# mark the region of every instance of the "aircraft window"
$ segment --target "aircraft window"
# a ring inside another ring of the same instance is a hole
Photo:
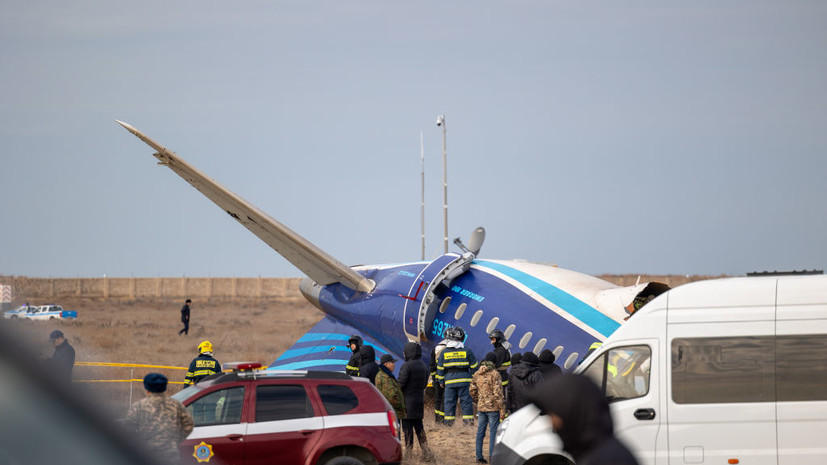
[[[473,328],[477,325],[483,314],[483,310],[478,310],[474,315],[471,320],[470,324]]]
[[[441,313],[445,313],[445,312],[451,301],[451,297],[446,297],[443,301],[439,309],[440,314]]]
[[[552,351],[555,356],[556,360],[560,358],[560,356],[564,350],[564,347],[560,345],[559,345]]]
[[[565,370],[570,368],[575,364],[578,359],[579,353],[576,352],[572,352],[566,360],[564,366]]]
[[[533,335],[533,333],[529,331],[530,332],[526,332],[519,342],[519,348],[522,349],[526,347]]]
[[[541,338],[534,347],[533,352],[537,353],[541,352],[544,348],[547,342],[547,338]]]
[[[517,327],[513,324],[511,325],[509,325],[504,332],[504,333],[506,340],[510,339],[511,335],[512,335],[516,328]]]
[[[495,317],[490,320],[490,321],[486,329],[486,332],[490,334],[490,332],[494,330],[499,322],[499,317]]]
[[[466,309],[467,305],[467,303],[462,303],[457,310],[455,314],[455,319],[458,320],[462,317]]]

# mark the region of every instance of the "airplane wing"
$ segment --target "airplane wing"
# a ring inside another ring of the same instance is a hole
[[[166,166],[180,176],[289,261],[305,274],[319,284],[326,285],[338,282],[356,291],[370,292],[375,286],[374,282],[356,272],[248,202],[224,187],[176,155],[127,123],[115,120],[119,124],[157,151],[154,156],[159,160],[159,164]]]
[[[273,370],[313,370],[344,371],[345,367],[351,356],[351,351],[348,346],[348,339],[355,334],[361,336],[365,344],[373,346],[376,352],[377,361],[384,353],[392,353],[394,358],[401,359],[401,354],[394,354],[376,340],[357,329],[335,319],[330,316],[327,316],[306,333],[267,368]]]

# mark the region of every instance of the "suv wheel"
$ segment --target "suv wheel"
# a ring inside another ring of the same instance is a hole
[[[363,462],[353,457],[345,456],[340,456],[332,459],[325,463],[325,465],[364,465]]]

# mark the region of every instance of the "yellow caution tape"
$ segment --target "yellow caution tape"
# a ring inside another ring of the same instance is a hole
[[[136,382],[143,382],[143,379],[126,379],[124,380],[73,380],[74,383],[115,383]],[[182,382],[168,381],[168,384],[185,384]]]
[[[118,363],[102,362],[75,362],[75,366],[102,366],[125,367],[155,368],[164,369],[173,369],[186,370],[186,367],[162,366],[157,365],[137,364]]]

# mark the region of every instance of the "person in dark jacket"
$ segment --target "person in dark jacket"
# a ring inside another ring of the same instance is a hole
[[[351,376],[360,376],[360,370],[359,370],[361,362],[360,350],[363,345],[363,340],[360,335],[353,334],[348,341],[348,346],[351,350],[352,354],[345,368],[346,373]]]
[[[511,363],[510,367],[508,371],[508,378],[510,379],[511,374],[516,366],[520,364],[522,357],[522,353],[513,353],[511,356]],[[512,413],[510,395],[509,390],[506,385],[505,397],[506,409],[508,414]]]
[[[408,416],[401,421],[406,445],[405,456],[411,459],[413,451],[413,437],[415,431],[422,453],[422,460],[428,462],[433,461],[433,454],[428,446],[426,434],[423,427],[424,407],[424,390],[428,383],[429,369],[421,359],[422,351],[420,344],[413,342],[409,342],[404,346],[403,353],[405,363],[400,367],[398,381],[403,393]]]
[[[526,352],[522,354],[521,362],[516,366],[512,366],[511,372],[509,376],[508,394],[508,401],[510,405],[511,412],[515,412],[529,403],[527,395],[531,388],[543,381],[543,375],[539,368],[539,360],[537,355],[532,352]]]
[[[375,385],[375,377],[379,370],[376,360],[375,349],[369,345],[363,345],[361,348],[359,353],[360,357],[359,376],[367,378]]]
[[[637,465],[638,463],[627,447],[614,436],[613,427],[608,401],[602,391],[587,377],[582,375],[564,374],[546,380],[529,393],[528,399],[544,413],[549,416],[552,426],[561,439],[565,450],[570,453],[578,465]]]
[[[55,349],[53,355],[47,362],[47,368],[50,373],[58,379],[69,383],[72,379],[72,375],[75,358],[75,351],[65,338],[61,330],[53,330],[50,335],[50,339]]]
[[[508,370],[511,366],[511,353],[508,348],[505,347],[506,341],[504,333],[500,329],[495,329],[489,333],[489,338],[493,347],[493,351],[496,357],[494,363],[496,368],[501,376],[504,391],[508,383]]]
[[[556,359],[556,357],[551,350],[547,349],[543,349],[538,357],[539,361],[539,368],[545,378],[549,378],[552,376],[563,373],[560,367],[554,363]]]
[[[184,325],[183,329],[178,332],[179,336],[183,333],[183,334],[188,335],[189,324],[190,320],[190,314],[191,312],[190,307],[191,299],[186,299],[185,303],[181,310],[181,321]]]

